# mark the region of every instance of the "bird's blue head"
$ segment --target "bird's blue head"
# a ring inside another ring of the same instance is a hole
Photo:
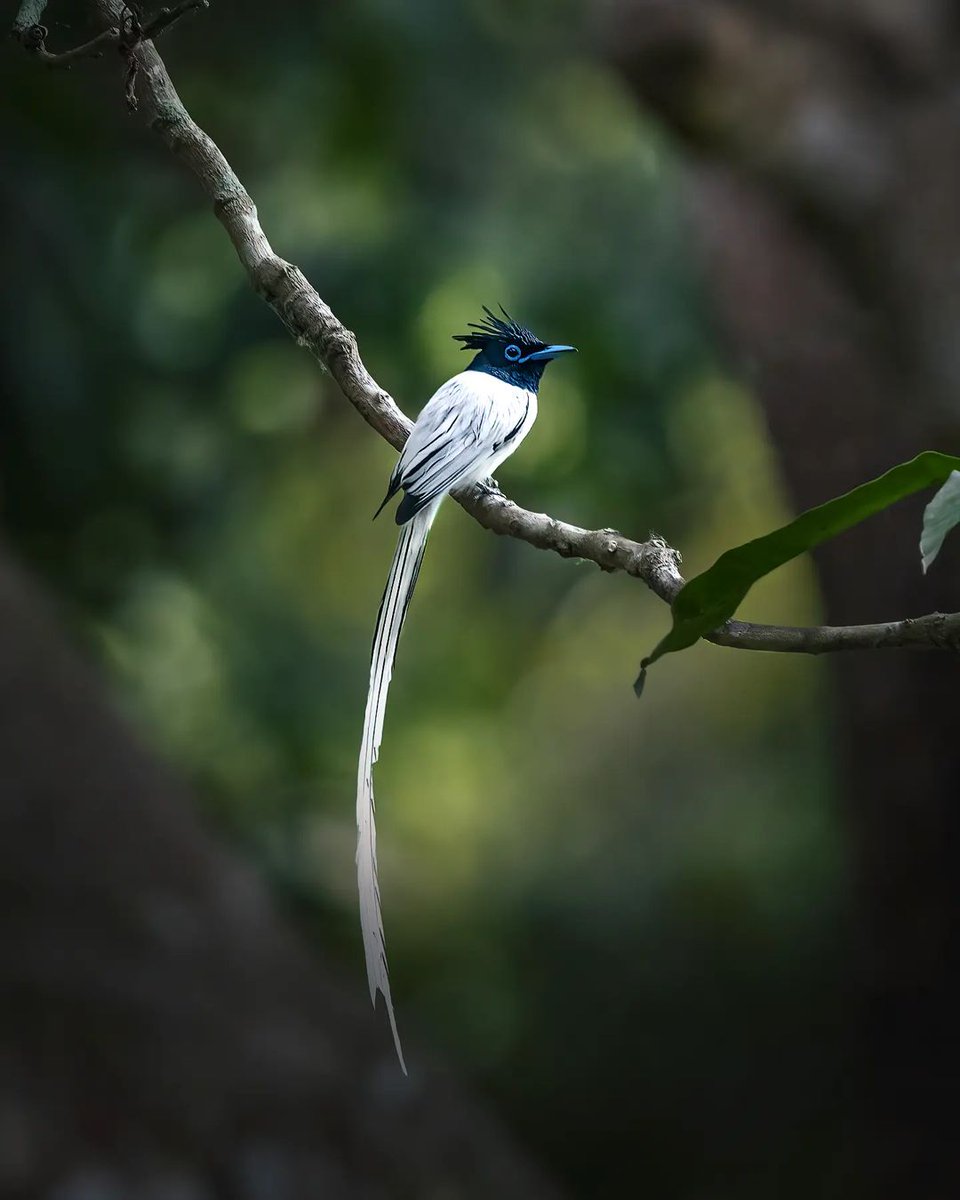
[[[485,320],[479,324],[472,323],[468,326],[473,332],[461,335],[455,335],[453,339],[463,343],[463,349],[478,351],[467,369],[483,372],[530,391],[536,392],[543,372],[548,362],[559,355],[576,350],[573,346],[545,343],[512,319],[501,306],[502,320],[484,306]]]

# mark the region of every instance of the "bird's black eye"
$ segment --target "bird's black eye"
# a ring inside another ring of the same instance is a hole
[[[521,356],[521,350],[516,344],[509,344],[504,351],[504,356],[508,362],[517,362]]]

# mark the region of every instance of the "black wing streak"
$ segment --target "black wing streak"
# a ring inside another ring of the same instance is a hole
[[[396,523],[401,526],[411,519],[434,499],[455,485],[458,479],[466,473],[466,468],[460,466],[444,475],[443,468],[430,472],[426,469],[448,448],[447,442],[441,440],[449,431],[449,424],[445,422],[444,426],[427,445],[419,458],[409,466],[405,473],[407,481],[400,480],[399,485],[404,488],[405,494],[395,514]],[[510,430],[493,444],[489,451],[491,457],[518,437],[529,415],[530,400],[528,395],[522,416]],[[471,437],[464,440],[463,449],[472,441],[475,445],[480,439],[482,428],[482,414],[474,413],[470,426]],[[454,456],[455,462],[459,454]],[[394,493],[390,492],[387,499]]]
[[[373,521],[377,518],[388,503],[399,489],[399,482],[395,482],[393,477],[391,477],[387,492],[383,500],[373,516]]]
[[[491,454],[497,453],[501,448],[509,443],[518,436],[527,418],[529,411],[529,397],[525,406],[523,415],[517,423],[502,439],[495,443],[491,450]]]

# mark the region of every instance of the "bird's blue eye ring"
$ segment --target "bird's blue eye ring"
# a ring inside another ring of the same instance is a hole
[[[509,344],[504,351],[504,357],[511,362],[517,362],[521,356],[521,350],[516,344]]]

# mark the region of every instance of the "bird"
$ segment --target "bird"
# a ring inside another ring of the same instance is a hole
[[[453,335],[463,350],[476,352],[468,366],[441,385],[421,410],[390,477],[386,494],[374,517],[402,490],[394,518],[401,531],[376,620],[357,777],[357,866],[361,924],[370,997],[375,1009],[379,992],[383,996],[399,1063],[405,1075],[407,1070],[396,1022],[388,974],[377,867],[373,768],[379,754],[388,692],[400,634],[420,569],[429,532],[443,497],[489,480],[496,468],[515,451],[529,432],[537,416],[539,383],[549,361],[576,350],[572,345],[546,343],[512,318],[501,305],[501,318],[484,305],[484,319],[468,325],[469,333]]]

